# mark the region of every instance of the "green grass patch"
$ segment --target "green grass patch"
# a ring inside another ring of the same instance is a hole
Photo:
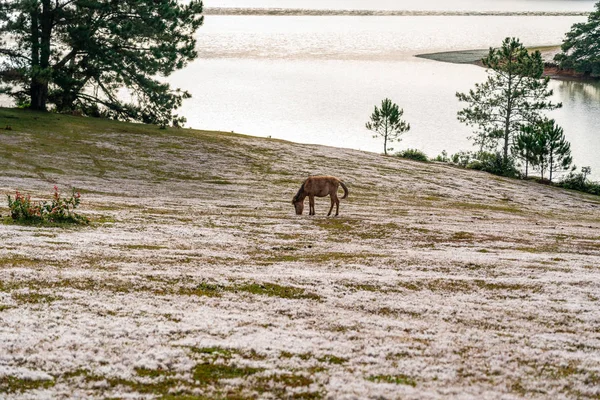
[[[167,248],[165,246],[151,245],[135,244],[131,244],[133,245],[124,245],[123,248],[133,250],[159,250]]]
[[[202,282],[195,286],[190,288],[187,287],[181,288],[178,290],[177,294],[182,295],[207,296],[208,297],[218,297],[222,295],[222,293],[228,290],[226,286]]]
[[[416,387],[416,381],[409,376],[400,374],[401,375],[372,375],[365,379],[373,382],[380,383],[390,383],[400,385],[406,385]]]
[[[200,382],[205,385],[214,384],[222,379],[246,378],[263,370],[264,369],[249,367],[241,367],[234,365],[227,365],[206,363],[202,363],[195,366],[192,372],[193,379]]]
[[[472,240],[474,237],[474,235],[472,233],[463,231],[452,233],[451,240],[464,241]]]
[[[45,389],[55,386],[55,380],[34,380],[18,378],[11,376],[2,376],[0,379],[0,393],[22,393],[30,390],[39,389]]]
[[[318,358],[316,359],[321,362],[330,364],[339,365],[346,363],[348,360],[348,358],[340,357],[333,355],[328,354]]]
[[[162,296],[170,295],[218,297],[228,292],[233,293],[245,292],[255,295],[293,299],[304,299],[321,301],[321,297],[302,288],[271,283],[249,283],[234,285],[224,285],[202,282],[192,286],[180,286],[185,280],[163,279],[152,277],[147,277],[147,282],[140,281],[135,283],[117,279],[100,277],[100,279],[87,278],[83,279],[66,279],[54,281],[36,280],[14,282],[6,281],[0,281],[0,291],[6,292],[18,289],[27,288],[32,292],[26,294],[18,293],[13,294],[23,302],[35,303],[58,300],[59,298],[38,293],[38,291],[46,289],[54,290],[64,288],[87,291],[105,291],[121,293],[144,292]]]
[[[62,299],[62,297],[58,296],[43,294],[36,292],[30,292],[26,293],[12,293],[11,297],[19,303],[24,304],[39,304],[50,303]]]
[[[357,229],[363,222],[356,219],[338,218],[320,218],[314,220],[314,224],[318,226],[323,229],[337,233],[348,233],[356,231]]]
[[[344,286],[352,290],[357,291],[381,292],[383,292],[382,288],[381,287],[369,284],[349,283],[344,283]]]
[[[258,377],[255,381],[252,389],[257,392],[262,396],[267,394],[271,397],[279,399],[294,399],[317,400],[324,398],[325,394],[322,390],[312,391],[308,390],[309,386],[315,382],[312,378],[296,373],[284,373],[282,374],[272,375],[264,377],[265,376]],[[303,392],[297,389],[305,389]],[[289,389],[294,389],[293,393]]]
[[[213,347],[190,347],[190,350],[194,353],[198,354],[202,356],[209,356],[212,358],[216,358],[221,357],[226,359],[230,359],[234,353],[234,351],[230,349],[215,346]]]
[[[234,184],[234,183],[224,178],[214,177],[205,181],[207,183],[221,185],[229,185]]]
[[[363,262],[369,258],[381,257],[381,254],[369,253],[357,253],[335,252],[324,252],[320,250],[311,250],[288,252],[274,251],[270,252],[258,251],[250,254],[257,264],[269,265],[286,262],[296,262],[322,264],[331,263],[338,264],[352,262]]]
[[[304,291],[304,289],[290,286],[286,286],[270,283],[263,283],[261,284],[255,283],[250,284],[235,286],[235,291],[239,291],[246,292],[257,295],[264,295],[272,297],[277,297],[291,299],[300,299],[321,300],[321,297],[316,294]]]
[[[504,291],[535,293],[539,292],[543,289],[541,285],[488,281],[480,279],[471,280],[447,279],[432,279],[432,280],[405,282],[402,281],[397,283],[397,286],[413,291],[428,290],[435,292],[470,293],[480,290],[491,291],[491,292]],[[471,270],[480,270],[488,267],[470,263],[463,266]]]
[[[53,222],[41,220],[13,220],[9,215],[4,217],[0,217],[0,224],[7,225],[29,226],[33,227],[48,228],[79,229],[83,229],[89,225],[84,223],[64,222]]]
[[[18,255],[8,255],[4,256],[0,256],[0,267],[19,267],[32,268],[44,265],[55,265],[55,263],[46,262],[41,259],[31,258]],[[0,283],[0,289],[2,286],[0,281]]]

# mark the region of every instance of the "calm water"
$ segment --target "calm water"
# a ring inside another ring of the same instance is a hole
[[[437,16],[417,17],[243,16],[208,16],[198,35],[201,58],[169,79],[174,86],[184,87],[192,92],[193,98],[185,102],[181,113],[187,117],[189,126],[205,129],[215,129],[303,142],[354,148],[382,153],[382,141],[373,138],[364,127],[375,105],[387,96],[400,105],[412,127],[396,149],[417,148],[432,156],[446,151],[473,150],[468,137],[472,130],[456,121],[456,113],[461,107],[455,96],[455,91],[466,91],[487,78],[485,70],[476,66],[450,64],[415,58],[415,54],[439,51],[484,48],[499,44],[506,36],[518,36],[526,46],[559,44],[573,23],[585,21],[586,17],[529,17]],[[550,114],[564,128],[578,166],[591,165],[595,180],[600,177],[598,127],[600,123],[600,85],[552,81],[556,101],[562,101],[565,107]],[[286,7],[331,8],[425,9],[439,10],[452,4],[452,9],[498,10],[584,11],[593,9],[592,1],[350,1],[289,1],[284,2]],[[206,6],[281,7],[282,2],[265,0],[215,0]]]

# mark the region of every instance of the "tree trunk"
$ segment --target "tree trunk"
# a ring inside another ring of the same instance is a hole
[[[512,111],[512,74],[509,74],[508,79],[508,94],[506,114],[505,124],[504,131],[504,138],[503,159],[503,163],[505,167],[508,163],[508,155],[510,136],[510,122]]]
[[[31,59],[32,75],[30,85],[30,108],[37,110],[41,108],[40,99],[41,86],[37,76],[37,71],[39,70],[40,42],[38,24],[38,9],[32,10],[30,15],[31,19],[31,52],[32,50]]]
[[[52,22],[51,0],[43,0],[41,15],[38,9],[32,10],[31,15],[32,58],[32,74],[30,88],[30,95],[31,101],[30,108],[35,110],[46,111],[48,95],[49,75],[51,72],[49,67],[51,53],[50,46],[51,38]]]
[[[384,154],[387,155],[387,132],[384,136]]]

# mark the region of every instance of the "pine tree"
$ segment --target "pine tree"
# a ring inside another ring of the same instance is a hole
[[[577,23],[573,25],[570,31],[566,33],[565,38],[561,47],[562,52],[556,55],[555,59],[562,68],[570,68],[587,75],[596,76],[600,76],[600,2],[595,4],[595,11],[590,14],[586,23]]]
[[[382,101],[380,110],[376,105],[371,116],[371,121],[366,123],[366,128],[371,131],[375,132],[374,138],[380,136],[384,138],[384,154],[388,155],[386,151],[394,149],[388,147],[388,142],[399,141],[401,140],[400,136],[405,132],[410,130],[410,124],[400,118],[403,116],[403,109],[399,109],[398,105],[387,98]]]
[[[553,177],[553,172],[565,171],[569,169],[573,161],[570,149],[570,143],[565,138],[563,128],[556,125],[554,119],[546,120],[541,123],[541,133],[545,140],[545,151],[549,175],[549,180],[552,181]]]
[[[509,151],[513,148],[515,135],[520,131],[520,126],[530,124],[540,119],[543,111],[558,108],[562,104],[554,104],[547,99],[552,95],[552,90],[548,90],[548,78],[542,78],[543,64],[540,52],[536,51],[530,54],[517,38],[506,38],[500,48],[490,48],[488,56],[481,61],[488,70],[489,77],[485,83],[476,84],[475,90],[471,90],[467,93],[457,93],[458,100],[468,103],[467,107],[458,112],[458,120],[469,126],[475,126],[477,130],[472,138],[481,149],[494,150],[501,144],[504,162],[508,167]]]
[[[0,2],[0,81],[3,85],[1,91],[11,96],[20,104],[28,104],[31,109],[46,110],[50,103],[59,111],[77,110],[89,115],[102,115],[118,119],[138,121],[163,125],[182,122],[173,112],[190,94],[179,89],[173,90],[157,77],[167,76],[197,57],[194,34],[203,21],[201,0],[193,0],[183,3],[176,0],[14,0]],[[118,91],[127,87],[131,101],[123,100]]]
[[[534,126],[529,125],[527,126],[521,126],[521,132],[515,137],[514,151],[516,156],[525,162],[525,178],[527,178],[529,165],[536,166],[536,157],[538,141],[538,132]]]

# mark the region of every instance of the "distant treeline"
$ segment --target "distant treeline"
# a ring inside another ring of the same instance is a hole
[[[578,11],[568,12],[560,11],[556,12],[546,11],[458,11],[436,10],[344,10],[310,9],[272,8],[227,8],[209,7],[204,9],[204,15],[239,15],[262,16],[586,16],[590,14],[589,12]]]

